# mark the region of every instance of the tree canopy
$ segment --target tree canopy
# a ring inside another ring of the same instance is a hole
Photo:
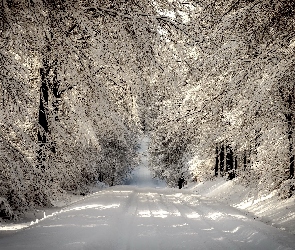
[[[278,189],[282,198],[290,197],[294,192],[294,64],[294,24],[295,4],[289,0],[279,1],[269,0],[265,1],[245,0],[222,1],[204,0],[199,1],[165,0],[148,1],[70,0],[59,1],[45,0],[3,0],[0,5],[0,151],[0,207],[2,216],[11,217],[25,210],[40,206],[50,206],[66,192],[85,194],[89,184],[99,181],[112,185],[123,183],[138,161],[136,152],[139,137],[144,133],[150,134],[151,168],[157,177],[166,180],[170,186],[176,186],[178,178],[183,174],[187,179],[200,181],[220,176],[230,179],[238,178],[241,183],[257,187],[257,192],[268,192]]]

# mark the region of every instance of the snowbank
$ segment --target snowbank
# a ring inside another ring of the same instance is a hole
[[[258,196],[257,191],[248,187],[241,186],[234,181],[227,181],[222,178],[219,178],[214,180],[196,184],[189,184],[186,188],[194,191],[199,195],[215,199],[223,203],[225,203],[240,210],[245,212],[245,214],[282,230],[285,230],[295,235],[295,197],[283,200],[279,198],[276,191],[264,196]]]
[[[35,224],[36,224],[45,219],[53,216],[60,212],[61,210],[82,200],[92,195],[109,187],[106,184],[99,182],[96,183],[88,186],[89,192],[88,196],[73,194],[69,192],[62,197],[62,199],[58,200],[52,201],[53,207],[49,208],[42,208],[31,211],[24,212],[24,214],[20,217],[19,217],[17,221],[4,221],[0,219],[0,238],[13,232],[22,229],[27,228]],[[1,203],[1,198],[0,201]]]

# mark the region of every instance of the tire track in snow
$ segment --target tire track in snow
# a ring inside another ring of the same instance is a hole
[[[197,207],[196,209],[201,212],[205,214],[206,213],[205,219],[210,225],[214,224],[216,228],[220,231],[220,234],[224,235],[226,238],[231,237],[233,238],[238,237],[234,242],[245,245],[242,249],[251,249],[256,250],[258,246],[262,250],[277,249],[292,250],[293,248],[286,246],[284,241],[279,237],[274,236],[278,234],[281,235],[279,230],[270,227],[266,225],[259,221],[255,221],[246,217],[247,216],[242,215],[240,211],[232,207],[228,206],[224,204],[219,204],[212,200],[210,201],[203,198],[202,207]],[[226,219],[227,223],[216,223],[216,219],[224,220]],[[223,211],[222,211],[217,207],[222,205]],[[227,226],[227,230],[223,230],[225,226]],[[212,203],[209,206],[208,202]],[[266,231],[265,227],[268,227]],[[272,236],[270,238],[270,233]],[[273,231],[272,233],[269,231]]]
[[[188,221],[187,217],[185,217],[181,210],[175,203],[175,201],[168,198],[171,195],[165,194],[160,194],[160,204],[169,212],[170,218],[168,219],[174,218],[174,225],[171,226],[175,228],[175,229],[177,233],[188,234],[186,235],[191,235],[191,245],[195,245],[197,248],[195,249],[202,250],[208,250],[208,246],[205,245],[202,241],[202,236],[192,227]],[[185,245],[184,250],[188,247]]]
[[[0,238],[1,250],[39,250],[41,245],[44,250],[84,249],[89,250],[211,250],[245,249],[286,250],[294,249],[295,237],[286,233],[246,217],[236,209],[211,200],[202,198],[189,191],[179,191],[175,189],[152,189],[123,186],[117,186],[100,192],[82,200],[70,206],[58,214],[45,219],[31,228],[19,232],[6,238]],[[286,244],[280,243],[286,239]],[[277,240],[281,236],[281,241]]]
[[[159,245],[159,241],[157,233],[157,224],[155,224],[155,220],[152,213],[152,208],[150,196],[150,192],[146,192],[145,190],[138,188],[137,203],[137,209],[134,221],[134,230],[136,227],[136,231],[133,236],[132,241],[132,249],[136,250],[139,249],[161,249]]]
[[[137,190],[135,189],[131,190],[122,188],[122,190],[115,189],[112,193],[113,195],[115,192],[117,199],[114,200],[118,203],[118,197],[125,197],[120,202],[120,209],[115,213],[111,219],[111,224],[114,230],[113,231],[114,242],[113,243],[113,249],[120,250],[130,250],[130,239],[131,235],[130,232],[132,228],[132,221],[134,220],[137,207],[136,202]]]
[[[276,237],[275,241],[271,240],[274,236],[281,233],[279,230],[273,229],[272,238],[268,235],[271,228],[265,225],[261,222],[252,220],[242,215],[241,212],[234,208],[223,204],[219,204],[212,200],[203,199],[199,199],[201,206],[196,206],[195,201],[191,202],[186,199],[187,197],[190,201],[193,198],[185,196],[181,198],[183,203],[186,203],[186,207],[187,206],[194,210],[203,215],[203,221],[212,227],[216,229],[223,238],[228,240],[232,242],[235,246],[238,246],[238,249],[253,250],[259,249],[263,250],[276,249],[292,250],[293,248],[288,247],[283,240],[280,240],[280,237]],[[225,212],[220,210],[221,206]],[[293,243],[289,242],[289,246]],[[268,227],[266,231],[266,227]]]
[[[199,245],[201,242],[201,249],[209,249],[213,250],[220,249],[228,249],[229,245],[231,246],[230,250],[235,249],[240,249],[228,241],[226,245],[225,243],[221,241],[215,242],[214,238],[218,239],[220,236],[213,226],[210,225],[203,220],[203,214],[196,212],[196,209],[191,208],[182,202],[181,197],[184,193],[177,193],[176,195],[171,195],[175,197],[170,203],[172,205],[179,211],[181,217],[184,222],[194,231],[198,233],[200,239],[198,242]],[[200,246],[197,247],[200,249]]]
[[[213,250],[218,249],[228,249],[229,245],[231,250],[238,250],[242,249],[238,244],[229,238],[225,236],[223,232],[215,224],[217,223],[211,223],[207,220],[206,216],[206,212],[199,208],[204,206],[201,200],[197,197],[197,203],[195,200],[194,206],[192,206],[186,202],[185,198],[181,197],[185,194],[182,194],[179,198],[179,202],[181,203],[181,207],[183,211],[184,216],[189,222],[191,226],[200,232],[203,237],[202,238],[209,240],[209,245],[207,242],[206,246]],[[194,220],[195,223],[192,223],[192,218],[189,217],[194,217],[198,220]]]
[[[125,235],[124,239],[120,242],[120,247],[117,249],[122,249],[129,250],[133,249],[133,243],[132,239],[133,239],[135,233],[136,233],[134,229],[135,228],[135,224],[138,208],[138,195],[139,191],[136,187],[125,207],[124,218],[119,222],[122,226],[121,227],[121,233],[125,234]]]

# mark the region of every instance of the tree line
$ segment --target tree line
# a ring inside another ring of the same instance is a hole
[[[295,6],[293,1],[208,1],[190,1],[177,5],[175,0],[173,7],[165,5],[166,11],[177,13],[174,17],[174,26],[166,26],[166,41],[161,52],[171,59],[165,67],[170,73],[161,77],[169,84],[156,109],[157,118],[153,120],[152,143],[150,149],[152,156],[152,167],[158,177],[162,177],[172,186],[176,186],[178,178],[183,173],[187,179],[202,181],[219,176],[229,179],[237,179],[238,183],[257,188],[258,194],[265,194],[277,189],[282,198],[290,197],[294,192],[294,59],[294,22]],[[176,71],[176,77],[169,77]]]
[[[112,185],[122,184],[138,161],[137,153],[138,139],[143,132],[151,137],[150,151],[151,167],[157,177],[164,179],[171,186],[176,186],[179,176],[183,174],[188,179],[201,181],[220,176],[230,179],[237,179],[239,183],[255,187],[260,194],[278,190],[282,198],[290,197],[294,192],[294,18],[295,3],[289,0],[279,1],[235,0],[231,1],[213,0],[190,1],[170,0],[145,1],[43,0],[3,0],[0,5],[0,151],[0,211],[2,217],[14,217],[26,210],[42,206],[51,206],[67,192],[87,194],[89,185],[99,181]]]
[[[147,10],[152,14],[152,9],[140,1],[96,1],[70,0],[66,1],[38,0],[27,1],[5,0],[0,3],[0,62],[1,66],[0,95],[1,104],[0,113],[0,212],[2,217],[15,218],[24,211],[41,206],[51,206],[68,192],[79,194],[87,194],[89,185],[99,181],[109,185],[116,185],[124,182],[138,161],[137,153],[138,139],[142,132],[141,94],[144,87],[142,69],[151,63],[150,44],[146,45],[144,37],[154,39],[153,25],[145,15],[133,15],[133,11],[144,14]]]

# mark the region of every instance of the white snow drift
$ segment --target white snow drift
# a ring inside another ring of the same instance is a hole
[[[28,228],[7,236],[0,238],[1,250],[32,250],[36,249],[49,250],[67,249],[104,250],[131,249],[135,250],[184,249],[189,250],[216,249],[262,249],[269,250],[294,249],[295,243],[295,236],[287,233],[246,216],[236,209],[207,198],[202,198],[190,191],[186,190],[150,188],[141,188],[133,186],[119,186],[109,188],[94,194],[74,204]]]

